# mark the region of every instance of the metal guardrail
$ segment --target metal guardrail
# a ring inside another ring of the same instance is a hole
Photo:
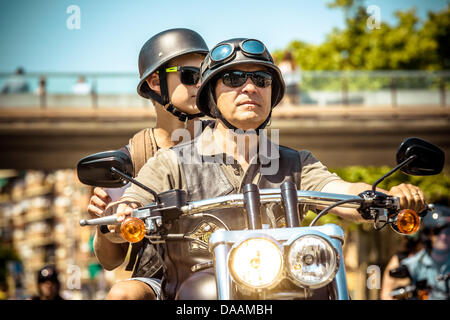
[[[302,71],[298,76],[299,99],[301,105],[317,106],[340,105],[383,106],[424,105],[447,106],[449,102],[447,97],[450,93],[450,71]],[[0,94],[0,107],[8,107],[23,106],[44,108],[49,107],[62,107],[79,106],[93,108],[98,108],[103,106],[126,107],[131,106],[147,107],[152,105],[149,101],[138,96],[136,89],[139,79],[138,74],[125,72],[103,73],[34,72],[22,75],[22,80],[26,82],[28,87],[27,92],[23,94]],[[4,88],[6,83],[18,76],[10,73],[0,73],[0,92]],[[76,89],[77,83],[81,78],[85,78],[84,84],[81,91]]]
[[[317,90],[328,91],[340,91],[341,99],[341,104],[346,105],[351,104],[351,95],[355,92],[363,92],[367,93],[380,92],[389,94],[390,98],[390,105],[394,107],[399,106],[399,95],[404,93],[411,95],[415,93],[423,95],[422,99],[427,99],[426,94],[428,90],[429,99],[439,100],[439,105],[443,106],[447,105],[447,92],[450,88],[450,71],[405,71],[399,70],[397,71],[307,71],[301,72],[301,80],[300,82],[301,94],[308,95],[309,92]]]

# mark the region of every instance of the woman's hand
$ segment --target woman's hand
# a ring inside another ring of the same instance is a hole
[[[96,218],[101,217],[105,215],[105,210],[108,204],[112,202],[112,200],[110,196],[100,187],[95,187],[94,190],[94,195],[91,197],[90,202],[88,206],[88,210],[87,210],[91,217],[92,218]]]

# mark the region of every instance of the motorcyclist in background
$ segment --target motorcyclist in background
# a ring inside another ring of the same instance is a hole
[[[391,295],[392,290],[400,287],[404,287],[410,285],[410,278],[395,278],[390,275],[390,271],[400,267],[402,261],[406,258],[414,255],[423,248],[423,244],[421,240],[420,233],[418,232],[412,235],[405,235],[401,237],[402,243],[399,249],[391,258],[386,266],[384,273],[383,272],[382,286],[380,294],[380,298],[383,300],[392,300],[393,298]]]
[[[58,274],[54,266],[49,265],[40,269],[37,273],[37,277],[38,295],[32,297],[31,300],[64,300],[60,295],[60,290],[61,286],[58,278]]]
[[[197,105],[202,112],[216,119],[215,125],[207,127],[195,140],[175,146],[170,149],[160,150],[143,167],[135,179],[159,193],[171,189],[184,189],[187,193],[187,201],[194,201],[242,191],[244,184],[255,183],[260,188],[278,188],[286,179],[295,182],[297,189],[356,195],[372,187],[365,183],[349,183],[332,173],[307,150],[297,151],[274,143],[261,133],[270,120],[272,110],[284,96],[285,86],[279,68],[274,65],[272,57],[261,41],[241,38],[224,41],[215,46],[204,60],[201,67],[202,83],[197,95]],[[183,289],[191,287],[191,291],[198,291],[196,299],[213,299],[215,291],[208,295],[195,288],[203,277],[215,281],[211,270],[194,273],[191,267],[211,259],[207,243],[208,234],[219,228],[246,229],[246,223],[242,210],[233,208],[214,211],[200,218],[182,217],[166,227],[171,233],[186,234],[197,241],[168,241],[162,246],[165,265],[162,289],[164,299],[185,299],[193,297],[185,294]],[[110,204],[106,210],[110,214],[117,213],[118,221],[122,221],[136,208],[153,201],[153,195],[132,184],[118,202]],[[402,207],[420,211],[425,208],[423,193],[418,187],[404,184],[388,190],[378,190],[400,198]],[[280,206],[261,211],[263,222],[277,228],[283,226],[282,210]],[[348,219],[364,221],[356,210],[337,207],[334,212]],[[278,150],[270,155],[250,152],[257,149]],[[110,232],[115,235],[118,243],[124,241],[120,235],[119,226]]]
[[[196,106],[196,96],[199,85],[199,65],[208,52],[208,48],[203,38],[197,32],[187,29],[171,29],[159,33],[149,39],[142,47],[139,56],[139,65],[140,81],[137,88],[139,95],[150,100],[154,105],[157,117],[155,127],[142,130],[135,135],[121,151],[130,155],[133,162],[135,177],[143,164],[161,148],[168,148],[180,142],[172,140],[171,136],[175,129],[184,128],[194,137],[194,120],[203,115]],[[151,244],[145,241],[132,246],[129,263],[126,270],[134,270],[131,279],[117,282],[113,286],[108,294],[107,299],[153,299],[159,297],[160,287],[160,279],[162,275],[162,262],[159,255]],[[117,243],[112,241],[107,226],[101,226],[97,228],[94,240],[94,250],[98,260],[106,270],[112,270],[123,264],[129,248],[129,243]],[[99,187],[94,189],[94,194],[91,198],[88,210],[92,217],[103,216],[106,206],[113,200],[117,200],[128,186],[120,189],[103,189]],[[202,121],[202,127],[206,126],[206,121]]]
[[[426,280],[427,285],[430,290],[428,299],[435,300],[446,300],[450,299],[449,287],[450,265],[450,208],[445,206],[436,204],[432,212],[428,213],[422,221],[421,231],[421,238],[424,244],[425,248],[413,256],[403,259],[401,264],[407,266],[411,278],[411,282],[414,286],[420,281]]]

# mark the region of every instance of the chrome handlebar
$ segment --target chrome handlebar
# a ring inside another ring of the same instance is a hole
[[[206,211],[217,209],[233,208],[244,207],[244,195],[240,193],[238,194],[233,194],[195,201],[189,202],[180,209],[183,215],[191,215],[200,213]],[[339,201],[356,199],[360,203],[346,203],[341,206],[343,207],[356,209],[360,207],[361,197],[342,194],[328,193],[313,191],[297,191],[298,203],[308,205],[318,205],[329,206]],[[273,189],[259,189],[261,204],[274,203],[282,203],[281,190],[273,187]],[[80,226],[95,225],[111,225],[118,224],[115,214],[110,216],[104,217],[86,220],[87,219],[80,220]],[[140,216],[137,214],[150,205],[133,210],[132,216]],[[366,202],[371,200],[364,199]]]
[[[191,202],[181,208],[181,211],[185,214],[195,214],[200,212],[223,208],[229,208],[244,207],[244,197],[242,193],[239,194],[234,194],[196,201]],[[312,191],[297,191],[297,195],[299,204],[320,205],[328,206],[338,201],[356,199],[362,199],[356,196],[341,194],[328,193]],[[281,199],[280,189],[272,188],[274,189],[260,189],[260,198],[261,204],[272,203],[281,203]],[[360,204],[358,203],[348,203],[343,205],[343,207],[352,208],[359,208]]]

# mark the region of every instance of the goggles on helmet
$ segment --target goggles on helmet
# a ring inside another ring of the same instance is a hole
[[[52,281],[58,281],[57,276],[56,270],[52,267],[43,267],[38,273],[38,283],[41,283],[49,280]]]
[[[234,59],[237,49],[235,43],[220,43],[215,47],[211,50],[210,57],[210,69],[214,69],[216,66],[221,65],[230,60]],[[239,49],[244,55],[248,57],[255,58],[268,61],[272,61],[272,59],[266,48],[264,44],[258,40],[252,39],[247,39],[239,42]]]
[[[269,86],[272,82],[272,76],[269,72],[263,71],[252,71],[252,72],[236,70],[228,70],[221,73],[219,77],[223,82],[223,84],[229,87],[235,88],[241,86],[247,82],[248,77],[250,77],[253,83],[258,87],[264,88]]]
[[[180,72],[180,81],[182,84],[189,85],[195,85],[199,82],[200,78],[200,70],[198,67],[184,66],[175,66],[173,67],[167,68],[165,69],[166,73],[179,72]]]

